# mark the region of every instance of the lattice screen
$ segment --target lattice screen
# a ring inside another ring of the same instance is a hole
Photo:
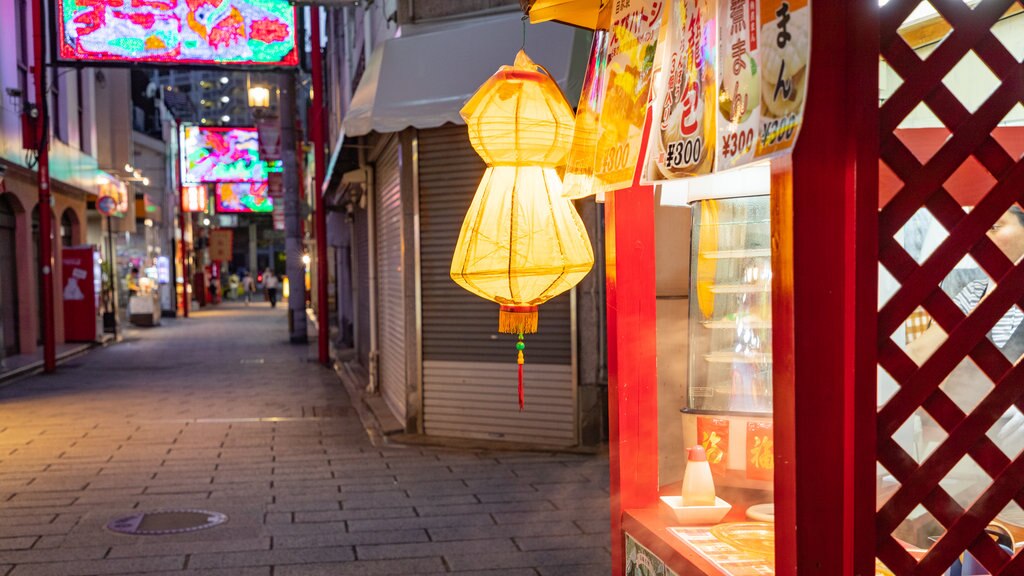
[[[966,550],[992,574],[1024,575],[1024,554],[1010,555],[984,531],[993,522],[1019,519],[1012,500],[1024,508],[1024,461],[1014,448],[999,438],[1012,404],[1024,409],[1024,367],[1012,363],[990,336],[993,327],[1017,302],[1024,309],[1024,265],[1015,265],[986,234],[1014,202],[1024,202],[1024,164],[1019,156],[1009,154],[993,130],[1016,115],[1024,95],[1024,68],[1013,38],[998,33],[1012,19],[1023,19],[1024,0],[931,0],[942,20],[932,20],[931,30],[940,40],[936,46],[915,46],[925,32],[908,33],[919,1],[891,0],[880,8],[881,56],[899,79],[893,93],[880,105],[881,171],[891,171],[902,183],[896,195],[881,207],[879,225],[879,260],[894,290],[883,291],[878,320],[880,380],[895,382],[889,398],[880,390],[878,462],[884,469],[879,492],[877,556],[894,574],[943,574]],[[985,290],[983,300],[966,315],[941,285],[968,254],[976,261]],[[905,323],[921,306],[948,335],[919,366],[906,349]],[[897,127],[906,128],[910,116],[930,118],[950,131],[949,137],[937,151],[910,150],[897,133]],[[908,250],[903,236],[907,225],[924,208],[946,238],[927,256]],[[986,174],[973,184],[988,190],[968,212],[948,183],[957,171],[977,167],[978,162]],[[965,401],[949,375],[976,385],[977,398]]]

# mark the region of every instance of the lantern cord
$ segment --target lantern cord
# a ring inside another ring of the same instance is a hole
[[[521,50],[524,52],[525,48],[527,29],[527,22],[529,15],[525,13],[521,19],[522,25],[522,41]]]
[[[518,352],[517,358],[518,370],[518,398],[520,411],[524,411],[524,398],[523,375],[524,356],[523,351],[525,348],[524,337],[521,331],[518,336],[518,341],[516,344],[516,348]]]

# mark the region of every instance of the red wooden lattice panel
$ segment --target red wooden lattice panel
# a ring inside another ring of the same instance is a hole
[[[932,5],[952,29],[928,57],[923,60],[897,32],[920,2],[916,0],[892,0],[880,8],[881,55],[903,82],[880,107],[880,158],[903,185],[879,212],[879,261],[901,285],[878,315],[878,362],[895,380],[900,388],[878,412],[878,462],[898,480],[900,487],[877,511],[877,555],[895,574],[942,574],[966,549],[994,575],[1024,574],[1024,553],[1010,557],[983,530],[1012,499],[1024,508],[1024,457],[1011,461],[985,434],[1013,403],[1024,410],[1024,365],[1013,366],[986,336],[998,320],[1014,303],[1024,309],[1024,266],[1014,266],[985,234],[991,226],[1015,201],[1024,204],[1024,162],[1010,155],[991,135],[998,124],[1024,97],[1024,67],[992,33],[992,28],[1019,0],[984,0],[975,5],[961,0],[931,0]],[[943,83],[943,78],[972,50],[999,80],[998,88],[972,114]],[[948,333],[947,341],[919,368],[890,337],[920,306]],[[938,285],[967,254],[973,257],[995,284],[977,308],[966,317]],[[951,133],[935,154],[922,163],[896,135],[896,127],[923,102]],[[927,208],[950,235],[924,262],[918,264],[893,237],[920,208]],[[970,413],[965,413],[938,386],[967,357],[996,385]],[[894,433],[920,408],[948,433],[946,440],[919,464],[893,440]],[[923,558],[916,560],[892,534],[916,507],[923,506],[946,530]],[[969,456],[993,479],[988,489],[965,509],[938,484],[963,457]],[[943,185],[971,157],[983,166],[997,182],[967,213]]]

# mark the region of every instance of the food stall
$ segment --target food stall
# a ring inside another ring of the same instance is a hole
[[[917,1],[815,3],[755,1],[606,2],[574,0],[533,0],[531,18],[594,28],[611,40],[590,59],[599,80],[589,79],[577,110],[576,133],[565,176],[567,193],[581,180],[604,196],[606,221],[612,549],[613,574],[959,574],[960,564],[982,565],[992,574],[1020,574],[1024,557],[985,533],[1008,500],[1019,500],[1019,460],[995,450],[985,431],[1017,399],[1006,392],[1019,372],[988,349],[984,338],[993,318],[1024,296],[1019,271],[984,238],[989,225],[1020,195],[1020,165],[989,135],[1020,99],[1015,37],[988,33],[1021,10],[1011,2],[929,3],[935,17],[919,26]],[[997,303],[985,301],[987,326],[957,311],[938,284],[969,253],[1002,288]],[[938,354],[916,367],[892,334],[920,308],[930,312],[950,335]],[[969,354],[996,386],[975,411],[952,404],[940,386],[954,364]],[[925,208],[937,217],[946,234],[934,258],[913,260],[898,243],[909,217]],[[935,151],[915,157],[897,128],[912,110],[927,105],[945,130]],[[974,104],[964,108],[952,94],[953,71],[965,55],[982,60],[995,85]],[[993,481],[975,500],[956,499],[945,491],[945,475],[962,459],[975,459]],[[930,454],[911,456],[897,438],[916,409],[945,434]],[[682,506],[689,448],[700,445],[693,469],[711,468],[716,500],[705,506]],[[972,211],[942,188],[972,162],[986,173]],[[923,548],[900,539],[899,527],[920,512],[941,529]],[[898,86],[880,107],[878,87],[880,60],[896,69]],[[913,54],[925,28],[937,37],[925,54]],[[776,150],[763,150],[766,139],[793,129]],[[892,294],[880,293],[880,273],[894,276]],[[883,199],[878,186],[880,173],[895,184]],[[879,383],[883,376],[897,383],[883,394]]]

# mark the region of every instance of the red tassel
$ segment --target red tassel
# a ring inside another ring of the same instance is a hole
[[[521,362],[518,366],[518,394],[520,412],[524,410],[524,399],[523,376],[523,365]]]

